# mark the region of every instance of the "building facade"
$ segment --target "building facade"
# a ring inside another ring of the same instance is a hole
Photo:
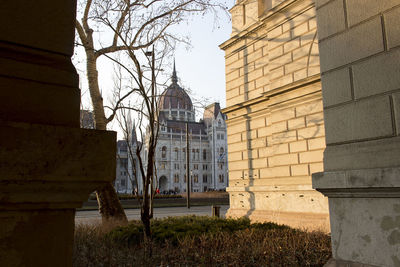
[[[323,153],[325,146],[325,136],[318,47],[315,3],[311,0],[268,0],[238,0],[230,11],[232,15],[232,33],[230,38],[219,47],[226,53],[226,90],[227,108],[223,110],[227,117],[229,174],[230,182],[228,189],[230,196],[230,208],[227,215],[235,217],[247,216],[254,220],[263,221],[273,221],[297,227],[313,227],[329,229],[328,202],[324,196],[312,188],[311,173],[323,171]]]
[[[214,103],[206,107],[204,111],[202,120],[198,121],[195,120],[195,109],[190,98],[183,88],[179,86],[175,68],[175,65],[172,77],[172,83],[161,95],[159,101],[159,116],[160,130],[156,148],[157,186],[161,192],[168,193],[174,192],[179,193],[186,192],[186,157],[187,153],[186,149],[186,124],[188,124],[189,134],[189,146],[191,189],[192,192],[202,192],[212,190],[225,190],[228,184],[227,144],[225,116],[221,111],[219,103]],[[147,149],[144,145],[144,153],[147,154]]]

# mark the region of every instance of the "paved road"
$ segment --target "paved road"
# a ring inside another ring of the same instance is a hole
[[[211,206],[195,206],[188,209],[185,207],[176,207],[154,208],[154,218],[162,218],[170,216],[182,216],[191,214],[200,216],[211,215]],[[76,211],[75,221],[77,224],[82,223],[80,224],[93,223],[100,222],[101,218],[97,210],[92,211]],[[140,219],[140,209],[125,209],[125,212],[129,220],[136,219],[136,220]],[[229,207],[228,205],[222,205],[221,208],[220,213],[222,217],[225,217],[226,212]]]

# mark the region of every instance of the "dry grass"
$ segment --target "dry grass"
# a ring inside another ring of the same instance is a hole
[[[85,225],[77,225],[75,235],[74,266],[323,266],[331,256],[330,237],[322,232],[307,232],[281,227],[268,229],[264,227],[250,227],[244,230],[211,232],[193,236],[184,236],[174,243],[170,240],[154,241],[149,244],[153,252],[151,258],[145,255],[146,251],[144,241],[139,241],[128,244],[108,237],[107,231],[98,225],[91,226]]]

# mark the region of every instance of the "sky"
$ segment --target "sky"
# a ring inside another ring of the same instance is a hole
[[[225,66],[224,51],[220,50],[219,45],[229,39],[232,28],[229,13],[219,9],[218,14],[209,13],[203,16],[200,15],[192,16],[189,21],[173,27],[171,31],[190,38],[190,47],[184,44],[178,44],[175,51],[174,55],[179,83],[184,89],[190,89],[191,93],[191,97],[195,100],[200,100],[207,104],[215,102],[219,102],[223,109],[225,106]],[[108,98],[112,98],[108,89],[113,87],[113,64],[105,58],[99,58],[98,63],[99,83],[106,103]],[[82,90],[82,107],[90,110],[90,100],[85,77],[85,56],[82,50],[76,49],[76,55],[74,58],[74,63],[80,76],[80,87]],[[116,121],[108,125],[111,130],[115,130],[119,132]],[[230,9],[233,5],[235,0],[226,0],[225,2]],[[163,75],[171,76],[172,66],[169,69],[165,69]],[[195,116],[200,119],[201,111]],[[117,138],[121,139],[122,135],[119,133]]]

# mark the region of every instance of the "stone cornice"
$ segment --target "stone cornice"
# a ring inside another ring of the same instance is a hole
[[[303,87],[315,83],[320,82],[320,74],[318,74],[295,82],[272,90],[264,93],[260,96],[256,98],[242,102],[226,108],[222,109],[223,114],[228,114],[239,109],[245,108],[252,105],[262,102],[271,98],[272,97]]]
[[[303,1],[305,0],[290,0],[288,1],[284,1],[261,16],[260,16],[258,21],[240,32],[240,33],[230,37],[228,40],[219,45],[219,49],[225,50],[231,46],[244,39],[250,35],[256,32],[260,29],[267,26],[268,22],[272,20],[277,14],[290,8],[294,3]],[[279,24],[285,23],[285,22],[291,20],[291,16],[279,22]],[[314,6],[314,2],[306,0],[306,1],[311,3],[306,6]],[[266,33],[256,39],[262,39],[268,34]],[[297,14],[291,14],[294,16]],[[273,27],[274,25],[268,25]],[[234,6],[233,8],[237,5]]]

